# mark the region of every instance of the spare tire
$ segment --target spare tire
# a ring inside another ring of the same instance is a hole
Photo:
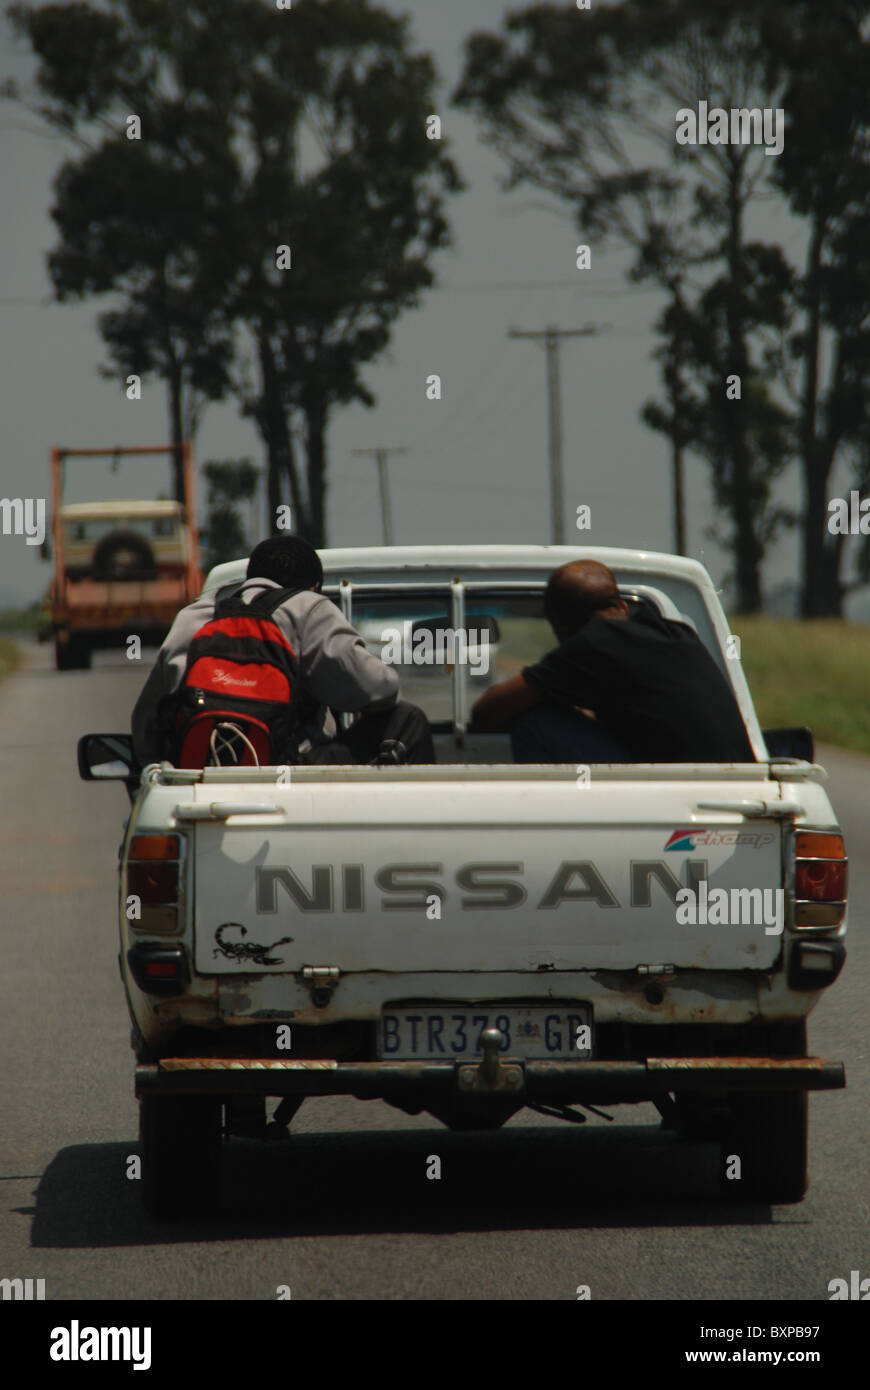
[[[111,533],[100,541],[94,552],[91,568],[93,578],[101,580],[148,579],[154,577],[156,570],[154,555],[151,546],[145,538],[136,532],[119,530]]]

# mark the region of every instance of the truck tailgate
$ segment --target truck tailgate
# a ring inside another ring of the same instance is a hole
[[[769,908],[783,886],[782,813],[795,790],[774,781],[673,779],[667,780],[530,780],[442,782],[389,779],[197,786],[187,808],[194,840],[195,968],[199,974],[279,973],[309,966],[337,966],[344,972],[388,972],[631,969],[648,963],[705,969],[769,969],[778,957],[782,938],[772,921],[742,909],[742,922],[678,922],[676,892],[688,886],[702,896],[724,888],[733,906],[732,889],[761,889]],[[703,809],[710,802],[753,807],[751,819],[736,810]]]

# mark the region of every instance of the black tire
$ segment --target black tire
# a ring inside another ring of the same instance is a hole
[[[807,1191],[808,1119],[808,1100],[806,1092],[740,1093],[730,1096],[731,1114],[721,1146],[721,1191],[729,1200],[778,1204],[800,1202]],[[740,1177],[728,1177],[729,1165],[733,1170],[735,1157],[740,1159]]]
[[[72,636],[67,643],[61,643],[56,636],[55,641],[55,662],[57,670],[89,669],[91,665],[91,648],[81,637]]]
[[[116,531],[103,538],[95,548],[91,564],[91,574],[95,580],[149,579],[156,573],[154,553],[149,543],[144,537],[133,531]]]
[[[140,1101],[140,1153],[142,1160],[142,1192],[145,1209],[153,1216],[205,1215],[218,1205],[220,1193],[222,1119],[222,1103],[219,1097],[192,1095],[178,1096],[144,1096]]]

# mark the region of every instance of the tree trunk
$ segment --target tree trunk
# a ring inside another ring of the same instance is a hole
[[[678,555],[686,555],[686,547],[684,513],[683,460],[683,450],[679,434],[673,439],[672,452],[673,498],[674,518],[674,553]]]
[[[728,253],[729,277],[726,313],[729,348],[729,374],[738,374],[741,385],[741,401],[725,400],[724,420],[732,471],[732,514],[734,526],[735,573],[737,589],[737,609],[742,615],[759,612],[762,605],[760,574],[762,550],[757,533],[752,497],[752,458],[747,433],[742,394],[748,385],[749,365],[744,333],[742,305],[743,261],[743,203],[740,185],[742,164],[739,155],[732,163],[728,192],[729,214]],[[720,388],[725,391],[725,381]]]
[[[261,401],[256,416],[267,450],[268,466],[269,534],[280,534],[278,526],[279,507],[289,502],[292,508],[292,532],[308,539],[309,521],[297,474],[295,456],[284,403],[281,397],[280,385],[274,353],[267,329],[261,324],[258,329],[258,347],[261,369]]]
[[[278,515],[278,510],[281,500],[282,489],[281,470],[274,451],[268,438],[266,438],[267,462],[267,497],[268,521],[267,530],[270,535],[275,533],[275,519]]]
[[[841,579],[840,571],[845,537],[837,535],[827,537],[829,544],[825,546],[820,577],[821,581],[818,596],[817,610],[814,616],[827,617],[842,617],[843,599],[847,590]]]
[[[841,610],[841,599],[838,576],[840,549],[830,544],[835,538],[827,534],[827,489],[828,467],[818,457],[819,451],[814,438],[809,464],[802,460],[804,472],[803,563],[804,569],[801,607],[802,617],[840,616]]]
[[[325,443],[327,408],[325,400],[321,395],[307,399],[305,407],[308,499],[309,503],[309,533],[306,538],[317,548],[326,544],[326,493],[327,489]]]
[[[828,533],[827,487],[834,461],[838,440],[836,432],[831,432],[824,439],[815,441],[810,497],[817,549],[813,559],[812,586],[807,588],[807,605],[803,615],[809,617],[840,617],[846,588],[840,577],[846,536]],[[842,374],[842,344],[836,347],[831,394],[835,400],[840,390]]]
[[[167,379],[172,452],[171,476],[174,499],[182,504],[186,501],[184,489],[183,446],[184,438],[182,400],[182,383],[183,369],[174,359]]]
[[[674,548],[676,555],[686,555],[686,545],[683,458],[683,365],[682,336],[679,316],[683,311],[681,285],[678,280],[672,291],[673,301],[677,316],[673,343],[672,370],[666,378],[671,397],[672,443],[672,469]]]
[[[163,350],[167,367],[167,384],[172,453],[171,477],[174,500],[185,505],[183,446],[184,438],[183,388],[184,380],[184,366],[178,355],[173,337],[170,319],[165,312],[166,292],[165,265],[160,277],[161,298],[164,311],[160,320],[160,329]]]
[[[821,324],[821,283],[822,255],[826,228],[823,220],[815,219],[808,251],[805,290],[807,301],[807,326],[799,426],[804,509],[802,520],[802,580],[801,611],[803,617],[841,616],[842,610],[842,589],[838,573],[843,546],[827,533],[827,487],[834,456],[834,448],[821,449],[817,431]],[[832,380],[838,380],[840,356],[838,352]]]

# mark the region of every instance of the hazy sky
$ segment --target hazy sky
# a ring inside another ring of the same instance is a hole
[[[566,540],[669,551],[672,543],[668,444],[639,421],[640,405],[660,390],[651,327],[661,302],[655,293],[627,285],[621,253],[594,254],[591,271],[575,269],[576,231],[567,208],[555,214],[531,188],[508,196],[499,191],[500,162],[480,141],[474,120],[448,106],[447,97],[460,75],[463,38],[475,29],[497,29],[510,6],[494,0],[407,0],[384,7],[411,16],[416,45],[433,53],[443,82],[439,113],[469,191],[448,202],[455,247],[437,258],[439,287],[399,321],[389,354],[365,372],[378,404],[334,413],[328,436],[330,464],[328,532],[330,545],[379,544],[382,536],[374,460],[352,456],[353,447],[406,446],[411,450],[389,466],[395,540],[403,543],[542,542],[550,539],[545,356],[538,344],[506,338],[508,327],[613,325],[609,333],[563,344],[562,377]],[[4,188],[0,259],[0,332],[3,392],[0,416],[0,497],[49,495],[49,448],[168,443],[164,385],[145,382],[141,402],[127,402],[119,385],[96,374],[104,355],[95,320],[109,298],[74,307],[52,305],[44,258],[56,239],[49,213],[54,173],[74,148],[10,102],[0,102],[0,187]],[[207,407],[195,445],[196,459],[264,456],[258,434],[232,403]],[[21,538],[0,536],[0,603],[36,597],[48,583],[49,568]],[[706,464],[687,460],[688,549],[720,580],[728,558],[702,534],[712,517]],[[116,477],[104,460],[71,464],[67,501],[141,494],[128,463]],[[13,75],[32,94],[33,58],[0,18],[0,80]],[[794,538],[783,541],[765,566],[768,586],[795,575]],[[427,401],[424,381],[431,372],[442,375],[443,400]],[[570,530],[579,504],[592,507],[592,531]],[[156,461],[154,493],[168,484],[168,462]],[[796,470],[782,494],[798,501]],[[797,230],[782,219],[788,237]]]

